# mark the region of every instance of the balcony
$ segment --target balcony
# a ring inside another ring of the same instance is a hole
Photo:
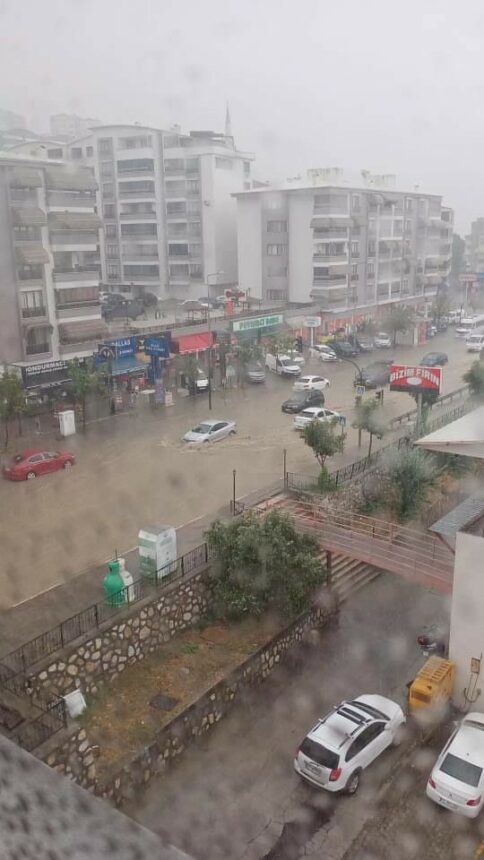
[[[93,317],[99,320],[100,312],[100,301],[87,301],[85,302],[78,302],[58,304],[56,307],[56,315],[59,320],[74,319],[77,317]]]
[[[324,254],[315,252],[313,255],[313,259],[317,261],[321,261],[329,263],[348,263],[348,254]]]
[[[89,210],[93,210],[96,203],[96,199],[95,194],[89,193],[85,195],[79,194],[73,194],[51,191],[47,193],[47,208],[58,208],[62,210],[78,208]]]
[[[64,282],[95,281],[99,281],[100,275],[100,267],[95,265],[91,266],[79,267],[75,269],[64,270],[54,269],[53,272],[53,278],[56,283]]]
[[[25,347],[25,352],[27,356],[41,356],[45,357],[46,355],[51,353],[51,346],[49,342],[42,342],[44,343],[31,344],[27,343]]]
[[[127,198],[144,200],[145,199],[155,199],[155,192],[154,188],[150,190],[119,190],[118,195],[120,199],[129,199]]]
[[[126,178],[134,178],[145,175],[150,176],[154,176],[155,171],[153,166],[144,166],[144,167],[125,169],[127,170],[120,170],[118,167],[117,175],[119,180]]]
[[[342,277],[322,276],[314,276],[313,279],[313,286],[321,286],[327,289],[346,289],[348,285],[348,281],[347,276]]]
[[[99,236],[97,232],[69,230],[59,232],[51,231],[50,236],[51,246],[56,246],[83,245],[81,246],[97,247],[99,240]]]
[[[122,260],[126,262],[139,263],[143,264],[144,261],[158,261],[159,257],[157,250],[149,254],[137,252],[131,252],[123,251],[121,255]]]
[[[21,314],[22,320],[26,320],[44,318],[48,315],[45,306],[37,306],[39,307],[23,308],[21,310]]]
[[[150,221],[157,220],[157,214],[155,210],[151,212],[124,212],[120,213],[119,217],[121,221]]]

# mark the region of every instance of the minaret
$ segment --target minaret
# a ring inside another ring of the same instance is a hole
[[[232,125],[231,121],[230,110],[228,100],[226,105],[225,126],[225,136],[228,137],[232,137]]]

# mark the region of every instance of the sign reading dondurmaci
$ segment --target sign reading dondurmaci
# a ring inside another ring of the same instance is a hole
[[[233,321],[232,326],[232,331],[235,333],[244,331],[255,330],[280,325],[284,322],[284,318],[283,314],[273,314],[271,315],[241,320]]]
[[[440,394],[442,388],[443,372],[441,367],[432,367],[401,365],[393,364],[390,369],[390,390],[417,393],[420,391],[430,391]]]

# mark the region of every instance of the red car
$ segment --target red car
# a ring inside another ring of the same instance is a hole
[[[13,456],[10,465],[3,468],[3,473],[4,477],[10,480],[17,481],[29,480],[46,473],[71,468],[75,462],[75,458],[73,454],[65,451],[61,452],[49,451],[45,451],[38,449],[28,449]]]

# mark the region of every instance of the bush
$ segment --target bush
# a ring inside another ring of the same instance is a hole
[[[416,448],[407,448],[391,453],[385,458],[384,469],[389,485],[386,498],[398,520],[403,521],[413,517],[427,500],[429,490],[435,485],[438,474],[432,458]]]
[[[317,484],[318,491],[323,493],[326,492],[331,492],[337,489],[336,483],[334,477],[329,473],[327,469],[323,466],[318,477]]]
[[[226,524],[216,521],[207,532],[208,545],[215,551],[217,562],[214,566],[213,585],[216,607],[220,616],[230,619],[237,619],[249,615],[259,616],[271,608],[287,618],[298,614],[309,604],[313,593],[325,580],[326,572],[320,561],[320,549],[316,540],[308,535],[298,533],[291,519],[275,510],[262,518],[252,513]]]

